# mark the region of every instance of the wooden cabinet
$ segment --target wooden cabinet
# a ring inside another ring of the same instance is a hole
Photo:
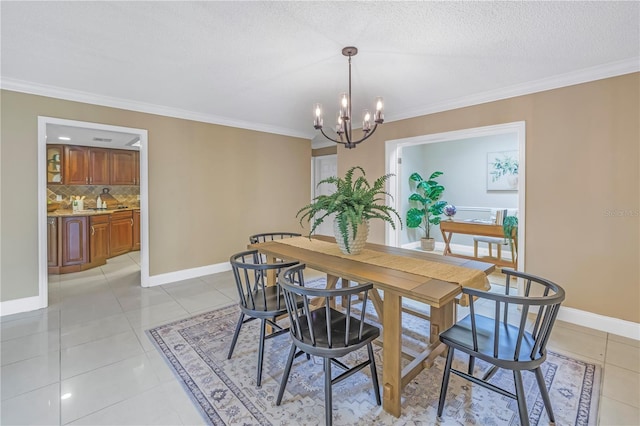
[[[98,148],[89,148],[89,185],[106,185],[110,184],[110,155],[109,157],[110,150]]]
[[[106,185],[110,184],[109,150],[107,149],[82,146],[64,145],[64,159],[63,163],[64,169],[64,173],[63,180],[66,185]]]
[[[101,259],[106,259],[110,257],[110,215],[90,216],[90,234],[89,238],[90,244],[90,262],[96,262]]]
[[[58,267],[58,251],[59,253],[58,246],[59,242],[58,235],[58,218],[54,217],[47,217],[47,251],[48,267]]]
[[[80,265],[89,262],[89,251],[87,234],[88,228],[87,216],[75,216],[73,217],[65,217],[61,218],[61,229],[59,235],[61,238],[61,259],[60,266]]]
[[[133,210],[133,226],[132,233],[133,231],[132,240],[132,250],[140,250],[140,240],[141,242],[140,235],[140,210]]]
[[[140,209],[135,210],[120,210],[110,213],[84,216],[75,215],[65,216],[47,216],[48,256],[48,273],[61,274],[80,271],[104,265],[109,258],[140,249]]]
[[[110,255],[113,257],[130,251],[132,247],[133,237],[133,215],[131,210],[119,211],[112,213],[111,218],[110,241],[111,250]]]
[[[52,184],[57,185],[63,183],[63,149],[62,145],[47,145],[47,163],[46,167],[47,173],[47,184]]]
[[[138,184],[137,168],[137,151],[123,150],[110,150],[110,160],[111,168],[110,173],[112,185],[134,185]]]

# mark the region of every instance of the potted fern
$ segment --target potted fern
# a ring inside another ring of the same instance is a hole
[[[295,215],[300,218],[300,225],[305,220],[312,224],[309,233],[309,238],[315,230],[328,216],[335,214],[334,223],[334,232],[336,241],[344,254],[357,254],[363,249],[368,235],[369,219],[380,219],[388,223],[396,230],[393,214],[398,220],[402,228],[402,222],[397,211],[384,203],[385,196],[389,195],[385,189],[385,182],[394,174],[387,174],[376,179],[372,185],[366,180],[364,168],[355,165],[347,171],[344,178],[336,177],[330,177],[319,182],[318,186],[324,183],[335,185],[335,192],[329,195],[321,195],[313,199],[311,203],[301,208]],[[362,176],[354,177],[356,171],[360,172]]]
[[[421,247],[426,250],[433,250],[435,247],[435,239],[431,237],[430,231],[432,225],[439,225],[444,208],[447,204],[447,201],[440,200],[445,189],[444,186],[440,185],[435,179],[442,175],[444,172],[436,171],[431,174],[427,180],[423,179],[419,173],[415,172],[409,177],[410,182],[415,182],[415,191],[409,196],[409,202],[420,206],[418,207],[412,207],[407,211],[406,222],[408,228],[422,228],[425,232],[425,237],[421,239]]]

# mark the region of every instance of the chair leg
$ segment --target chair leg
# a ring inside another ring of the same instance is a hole
[[[471,356],[469,356],[468,370],[468,374],[470,375],[474,375],[473,374],[475,363],[475,357]]]
[[[478,258],[478,241],[475,241],[474,239],[474,257]]]
[[[526,404],[526,396],[524,392],[524,388],[523,383],[521,372],[517,370],[513,371],[515,385],[516,395],[521,426],[530,426],[528,412]]]
[[[544,403],[549,419],[551,423],[555,423],[553,411],[550,399],[544,378],[540,366],[534,370],[538,384],[541,395],[543,399]]]
[[[438,418],[442,416],[447,391],[450,377],[450,373],[454,352],[453,347],[449,347],[446,363],[444,369],[442,382],[437,413]]]
[[[381,405],[381,401],[379,385],[376,366],[374,356],[372,345],[370,342],[367,346],[369,356],[371,373],[373,382],[374,389],[374,393],[376,400],[377,405],[379,406]]]
[[[230,348],[229,352],[228,353],[227,359],[230,359],[234,350],[239,334],[240,331],[243,324],[244,316],[244,315],[241,311],[239,318],[234,334]]]
[[[325,422],[326,426],[332,426],[332,389],[331,366],[331,358],[323,358],[324,364],[324,368],[325,382],[324,386],[325,400]]]
[[[276,404],[278,407],[281,403],[286,386],[290,373],[293,361],[295,357],[296,350],[296,346],[292,343],[286,366],[282,377],[280,386],[276,402]]]
[[[265,341],[266,325],[266,320],[261,318],[259,345],[258,357],[257,380],[257,387],[261,387],[261,381],[263,365],[264,345]]]

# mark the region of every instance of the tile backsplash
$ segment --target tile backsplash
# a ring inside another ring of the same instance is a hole
[[[48,185],[47,190],[47,200],[56,201],[56,195],[62,196],[61,208],[64,209],[70,208],[70,196],[86,196],[84,203],[85,208],[92,208],[96,207],[96,200],[99,195],[103,193],[103,188],[109,188],[109,193],[117,200],[120,205],[131,207],[139,207],[140,203],[139,199],[140,190],[140,186],[122,185]]]

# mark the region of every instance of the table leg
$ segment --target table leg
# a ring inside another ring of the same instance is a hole
[[[401,319],[401,296],[390,291],[385,291],[384,295],[383,316],[383,409],[398,418],[401,413],[401,394],[402,388],[401,383],[402,379],[401,372],[401,334],[402,330]]]
[[[276,285],[276,270],[274,269],[271,269],[267,270],[267,284],[268,286],[272,286]],[[267,263],[271,264],[276,262],[276,260],[275,256],[268,255],[267,257],[266,255]]]
[[[455,311],[454,302],[452,301],[439,308],[431,307],[430,314],[430,343],[438,342],[439,338],[439,333],[449,328],[454,324],[455,318],[454,319]]]
[[[325,289],[335,289],[338,281],[339,277],[328,274],[327,273],[326,285]],[[317,298],[311,302],[313,306],[318,307],[322,307],[325,303],[325,299],[323,298]],[[330,303],[334,303],[333,309],[334,307],[335,309],[335,300],[331,300],[333,301]]]
[[[450,248],[450,243],[452,236],[452,232],[448,232],[448,236],[446,231],[442,231],[443,240],[445,244],[445,246],[443,251],[443,255],[447,255],[452,253],[451,249]]]

